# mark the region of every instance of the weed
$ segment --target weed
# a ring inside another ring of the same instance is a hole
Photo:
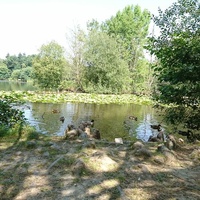
[[[157,173],[156,175],[155,173],[154,179],[155,177],[155,181],[161,182],[161,183],[165,181],[166,181],[167,178],[167,174],[163,173]]]
[[[31,140],[34,139],[38,140],[40,135],[38,132],[34,131],[32,132],[30,132],[27,137],[27,140]]]

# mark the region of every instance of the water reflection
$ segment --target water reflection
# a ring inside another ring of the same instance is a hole
[[[4,81],[0,81],[0,90],[7,91],[33,91],[39,89],[35,86],[32,85],[34,84],[27,82],[20,82]]]
[[[30,109],[25,109],[25,115],[31,125],[35,126],[37,130],[41,131],[46,134],[62,136],[66,128],[69,123],[74,123],[75,127],[79,125],[81,121],[95,119],[94,127],[100,130],[102,138],[112,141],[117,137],[127,138],[130,137],[136,137],[146,142],[151,134],[156,134],[156,131],[151,129],[150,124],[157,124],[161,122],[161,120],[157,113],[155,109],[151,108],[151,106],[144,106],[131,104],[119,105],[114,104],[104,105],[77,103],[78,104],[72,103],[53,104],[47,103],[29,103]],[[130,114],[131,115],[137,116],[138,120],[137,121],[129,119]],[[64,124],[59,120],[61,116],[65,117]],[[58,113],[52,113],[53,108],[59,111]]]

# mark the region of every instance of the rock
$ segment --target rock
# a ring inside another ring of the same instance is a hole
[[[164,164],[165,161],[163,157],[155,157],[153,160],[155,163],[160,165]]]
[[[142,142],[138,141],[134,143],[132,147],[134,148],[132,149],[138,150],[136,149],[140,149],[144,147],[144,144]]]
[[[115,138],[115,143],[119,144],[123,144],[123,142],[122,138]]]
[[[77,176],[81,176],[83,172],[86,168],[85,163],[80,159],[76,160],[76,161],[73,166],[72,170],[72,174]]]
[[[198,160],[200,160],[200,148],[198,149],[194,149],[190,155],[189,154],[190,158]]]
[[[18,156],[22,155],[22,152],[21,151],[17,151],[15,154]]]
[[[46,152],[45,153],[44,151],[43,156],[48,158],[50,155],[48,151]]]
[[[143,173],[147,174],[151,174],[148,168],[145,164],[138,164],[137,167],[140,168]]]
[[[177,143],[174,137],[175,136],[169,135],[168,134],[167,139],[165,145],[168,149],[172,150],[177,148]]]
[[[173,151],[172,151],[167,147],[164,145],[159,145],[157,150],[161,152],[162,154],[163,152],[164,157],[165,155],[166,160],[170,162],[174,161],[175,162],[176,161],[176,157]]]
[[[173,150],[175,148],[173,142],[171,140],[167,140],[165,144],[166,146],[169,150]]]
[[[158,144],[157,151],[162,152],[170,150],[163,144],[160,144],[159,146]]]
[[[135,151],[135,155],[139,156],[150,157],[151,157],[151,152],[147,149],[143,147],[143,148],[138,149]]]

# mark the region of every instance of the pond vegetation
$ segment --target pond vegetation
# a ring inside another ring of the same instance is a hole
[[[116,95],[106,94],[97,94],[79,93],[59,92],[51,92],[31,91],[0,91],[0,96],[2,97],[6,97],[4,96],[10,97],[13,99],[19,100],[25,102],[32,102],[53,103],[62,103],[66,102],[83,103],[107,104],[113,103],[116,104],[123,104],[132,103],[142,105],[151,105],[154,103],[153,102],[150,98],[141,96],[141,97],[131,94]]]

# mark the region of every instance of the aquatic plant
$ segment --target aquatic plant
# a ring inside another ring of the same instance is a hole
[[[116,104],[127,104],[132,103],[142,105],[149,105],[153,104],[153,102],[150,98],[146,97],[141,97],[131,94],[116,95],[106,94],[97,94],[79,93],[59,92],[52,92],[32,91],[25,91],[27,92],[19,91],[1,91],[0,94],[0,98],[3,98],[4,96],[8,96],[21,101],[28,102],[32,102],[53,103],[62,103],[66,102],[83,103],[107,104],[113,103]]]

